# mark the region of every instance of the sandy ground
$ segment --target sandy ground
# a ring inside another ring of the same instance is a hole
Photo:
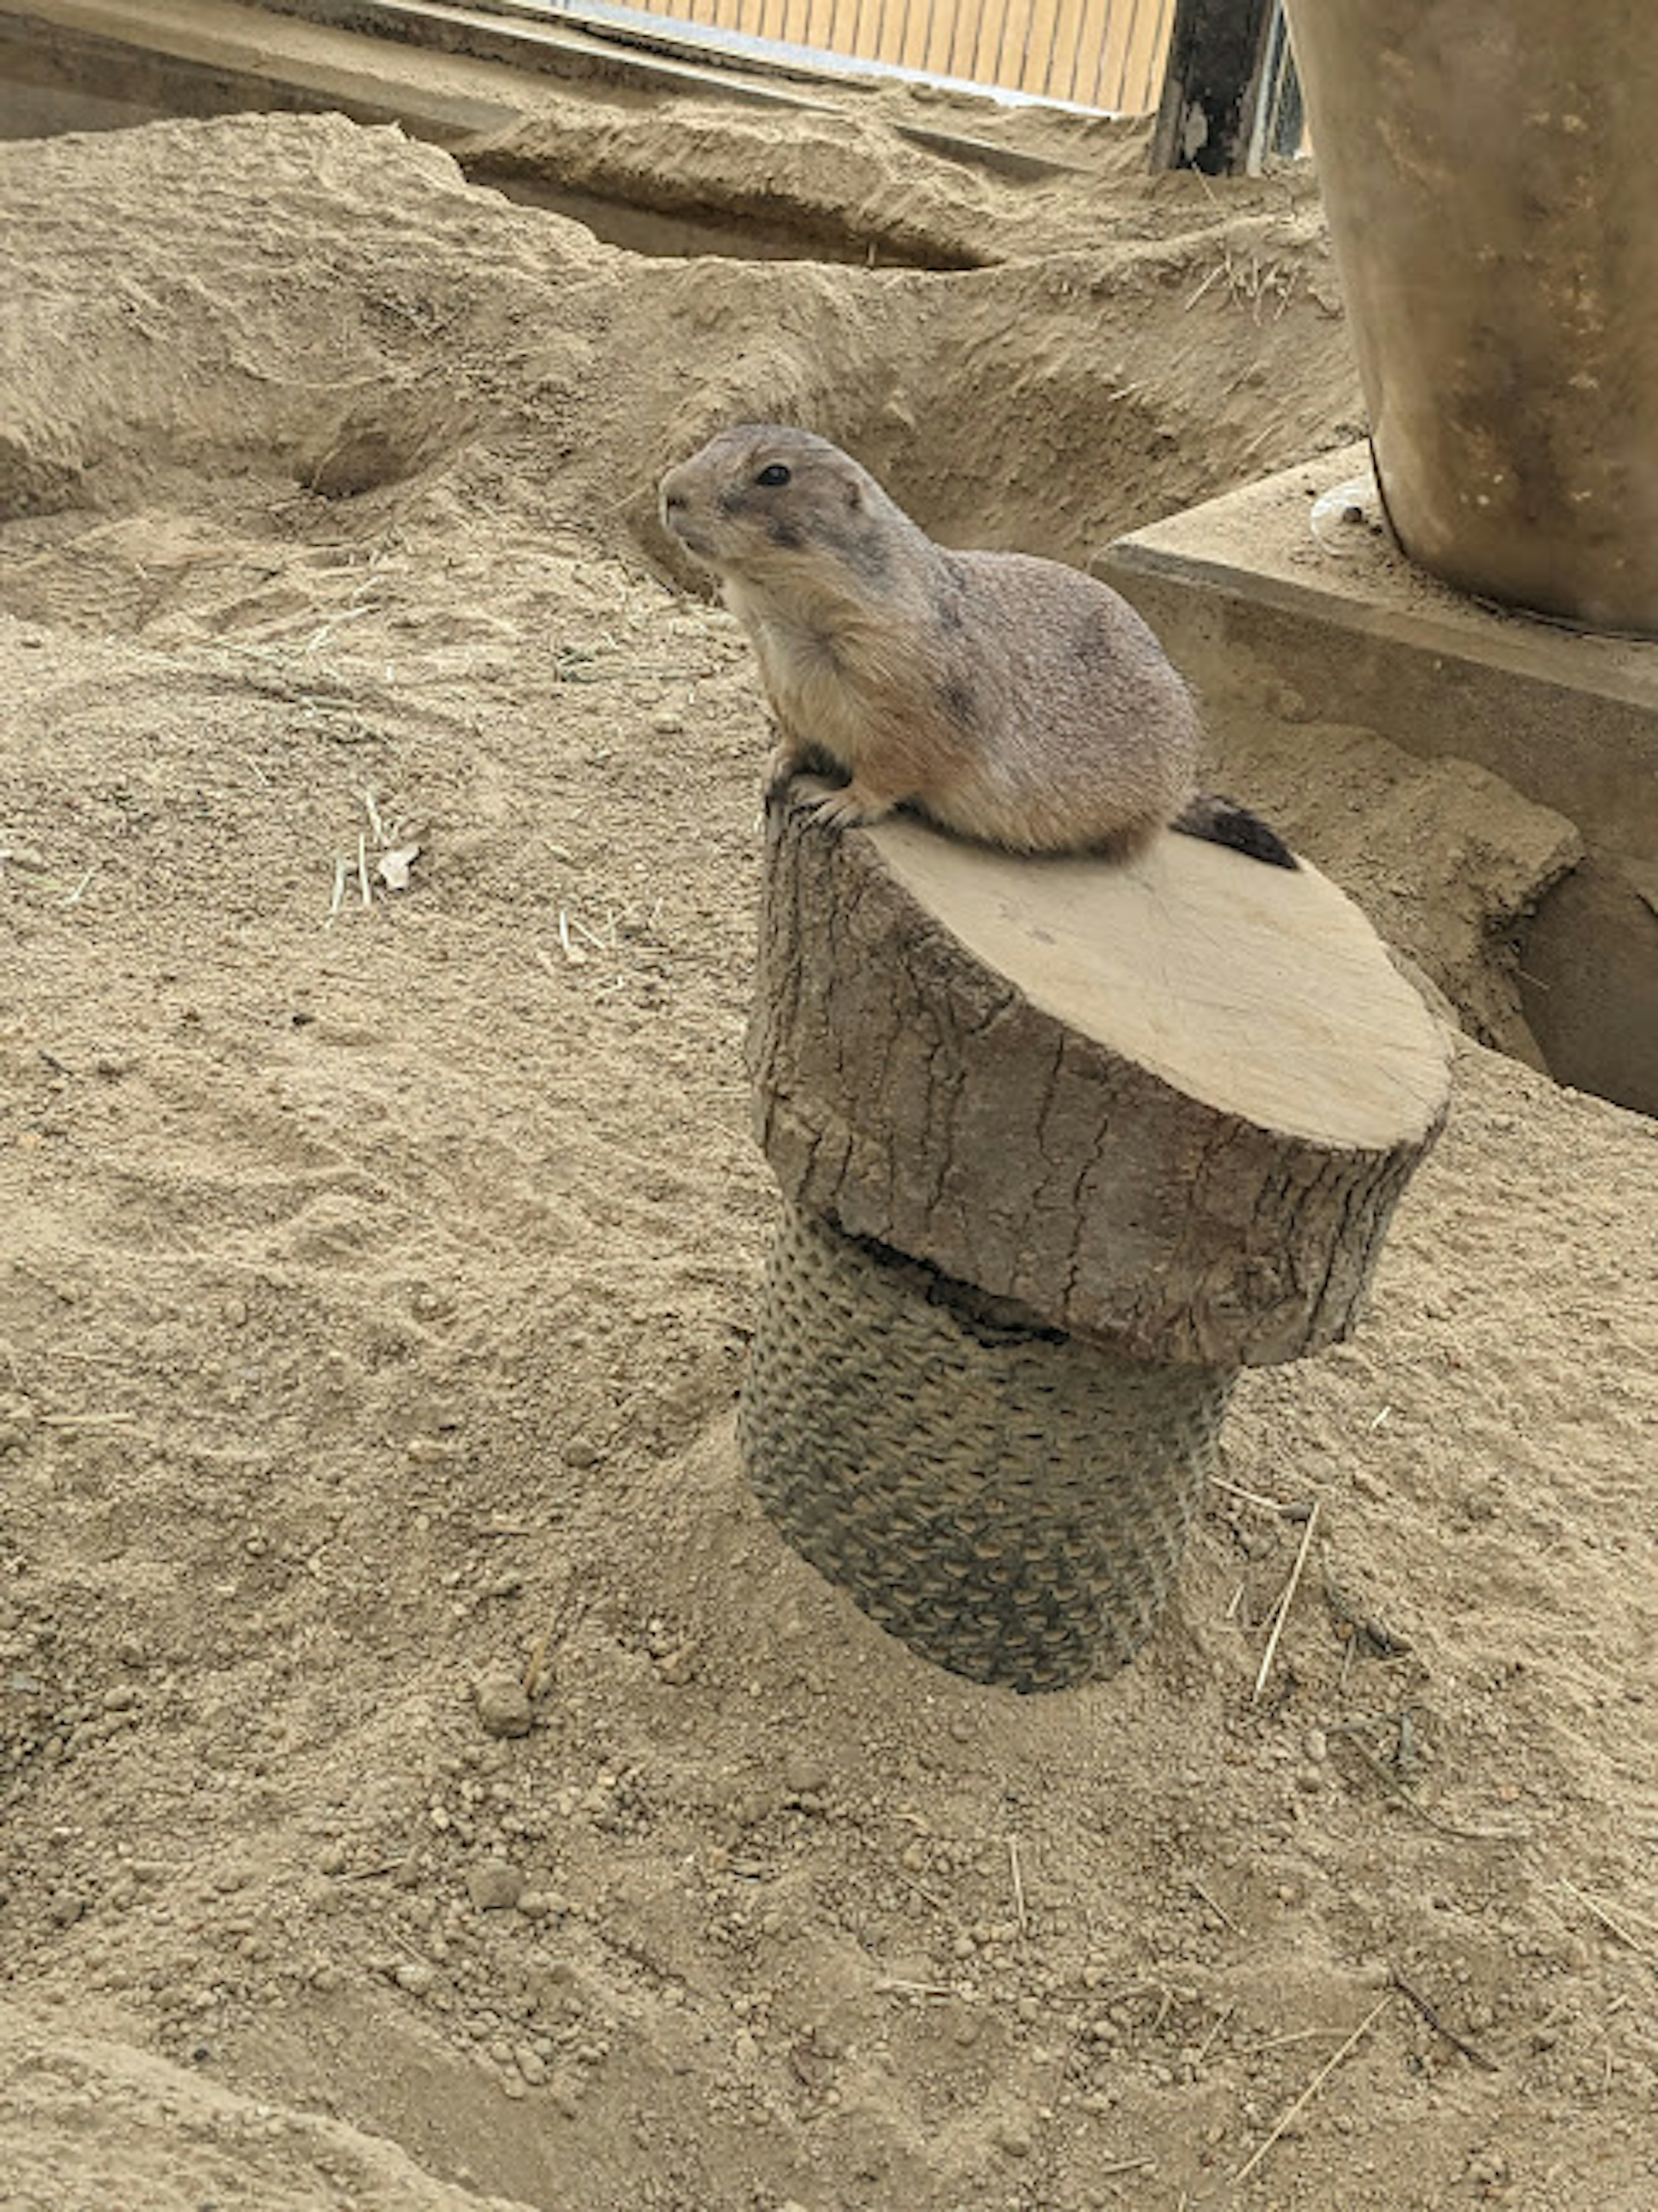
[[[1150,186],[1097,126],[1072,143],[1087,185],[967,179],[958,229],[1005,243],[973,269],[645,259],[466,182],[448,156],[335,120],[240,118],[0,149],[16,300],[0,330],[0,1223],[1,2205],[13,2209],[559,2206],[561,2212],[1464,2205],[1643,2212],[1658,2200],[1658,1692],[1654,1667],[1654,1128],[1468,1041],[1448,1132],[1400,1208],[1369,1322],[1351,1346],[1242,1385],[1218,1487],[1164,1627],[1129,1673],[1080,1693],[1031,1701],[957,1682],[895,1647],[785,1549],[741,1486],[730,1422],[773,1200],[747,1134],[741,1062],[762,725],[746,649],[726,617],[677,587],[647,519],[655,470],[733,414],[791,413],[855,446],[938,535],[1082,557],[1112,531],[1351,435],[1355,395],[1315,206],[1303,188]],[[1474,1035],[1522,1048],[1503,931],[1571,851],[1572,828],[1455,763],[1432,769],[1260,696],[1218,722],[1228,775],[1353,890]],[[1316,1499],[1322,1532],[1261,1700],[1264,1631]],[[940,204],[960,170],[859,132]],[[378,863],[418,843],[406,890]]]

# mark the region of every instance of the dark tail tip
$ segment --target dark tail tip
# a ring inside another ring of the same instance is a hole
[[[1193,800],[1171,825],[1177,830],[1230,848],[1269,865],[1292,870],[1300,865],[1291,851],[1276,832],[1251,811],[1221,796],[1201,795]]]

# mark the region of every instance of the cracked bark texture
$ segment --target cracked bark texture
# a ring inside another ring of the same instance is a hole
[[[796,805],[771,816],[750,1054],[757,1137],[786,1195],[802,1208],[1026,1308],[1048,1324],[1148,1359],[1218,1365],[1281,1363],[1348,1335],[1359,1316],[1394,1204],[1441,1127],[1448,1092],[1448,1041],[1354,906],[1312,869],[1292,874],[1175,836],[1134,863],[1019,859],[950,839],[903,817],[839,836],[819,829]]]

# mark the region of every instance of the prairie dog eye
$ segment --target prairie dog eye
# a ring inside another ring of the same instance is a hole
[[[792,480],[792,473],[788,467],[780,464],[772,464],[761,470],[755,479],[756,485],[768,488],[775,488],[786,485]]]

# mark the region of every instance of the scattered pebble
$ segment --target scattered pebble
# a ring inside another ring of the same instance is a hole
[[[0,1451],[21,1450],[33,1433],[35,1424],[34,1408],[31,1401],[19,1397],[0,1397]]]
[[[518,1905],[525,1887],[524,1876],[507,1861],[490,1858],[474,1867],[467,1875],[467,1889],[472,1903],[479,1911],[510,1910]]]
[[[517,1737],[529,1734],[533,1721],[530,1699],[519,1680],[507,1669],[501,1668],[481,1674],[473,1683],[473,1693],[481,1724],[489,1735],[497,1737]]]

